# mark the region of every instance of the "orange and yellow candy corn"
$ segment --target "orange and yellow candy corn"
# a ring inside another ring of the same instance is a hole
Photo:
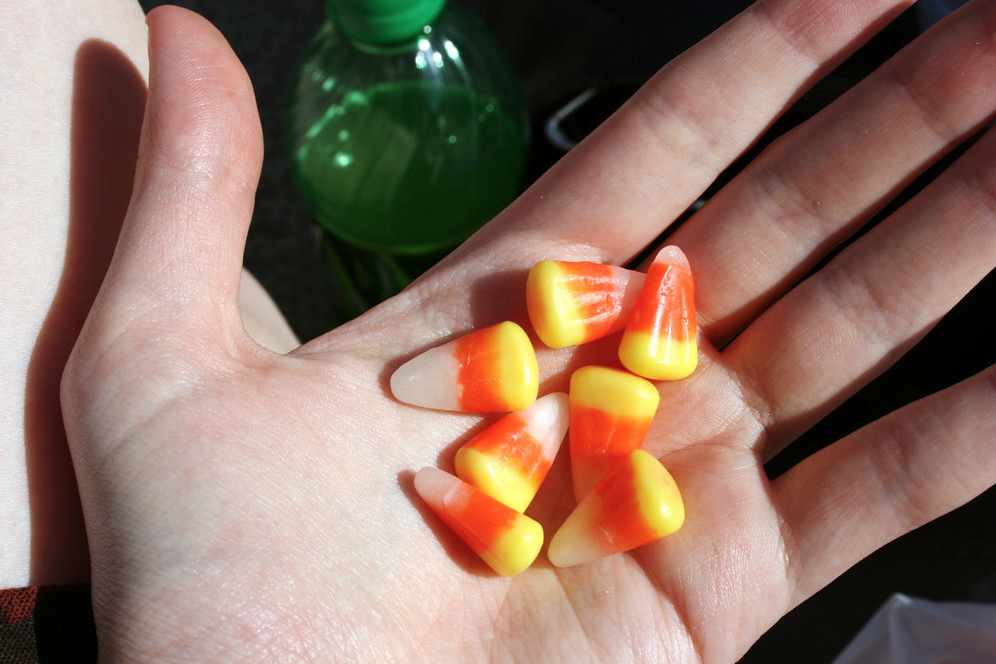
[[[551,539],[548,554],[551,563],[558,567],[566,567],[589,562],[652,542],[677,531],[684,521],[684,507],[680,493],[671,475],[653,456],[642,450],[634,450],[610,471],[579,504]]]
[[[640,377],[619,369],[597,366],[587,366],[577,370],[571,377],[569,392],[569,443],[575,499],[580,502],[602,477],[632,451],[641,447],[655,415],[659,402],[659,393],[653,384]]]
[[[552,348],[562,348],[589,342],[623,329],[626,324],[626,317],[636,300],[645,277],[642,273],[615,266],[596,263],[545,260],[534,265],[527,278],[526,291],[527,310],[534,328],[541,341]]]
[[[697,332],[693,281],[688,259],[676,246],[666,246],[658,253],[649,269],[641,291],[628,320],[619,349],[619,357],[623,365],[632,372],[653,380],[674,380],[684,378],[693,372],[697,363]]]
[[[519,512],[524,512],[547,474],[568,429],[568,395],[559,391],[537,399],[528,409],[505,416],[474,437],[457,451],[455,462],[457,476]]]
[[[508,321],[487,327],[428,350],[410,360],[396,370],[390,380],[392,393],[399,401],[427,408],[467,412],[505,412],[525,409],[535,401],[538,393],[538,367],[534,350],[527,334],[519,325]]]
[[[543,531],[538,523],[447,472],[431,467],[425,467],[416,474],[414,481],[416,491],[435,513],[476,553],[499,575],[512,576],[524,571],[537,557],[543,543]]]

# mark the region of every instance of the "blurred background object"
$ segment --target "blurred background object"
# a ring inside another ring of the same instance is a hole
[[[520,193],[529,143],[529,121],[519,77],[500,45],[481,22],[457,5],[441,0],[328,0],[329,16],[307,48],[292,84],[285,131],[295,180],[324,232],[330,259],[340,281],[347,315],[353,315],[399,291],[424,269],[495,216]]]
[[[525,183],[532,181],[615,109],[658,68],[750,4],[747,0],[681,2],[654,0],[450,0],[482,20],[507,52],[523,83],[534,138],[526,164]],[[327,332],[345,315],[339,282],[327,255],[322,233],[294,182],[282,125],[297,64],[306,45],[326,21],[324,0],[241,0],[171,0],[203,15],[221,29],[246,67],[255,87],[266,144],[266,156],[244,263],[269,290],[302,340]],[[889,545],[862,562],[785,617],[746,654],[741,664],[793,663],[829,664],[894,592],[937,601],[996,601],[996,529],[992,528],[996,491],[992,489],[966,506]],[[996,297],[996,277],[991,274],[899,362],[769,464],[769,475],[776,475],[809,454],[892,410],[996,363],[996,319],[991,310]],[[811,116],[919,34],[930,0],[920,0],[790,108],[759,145],[716,182],[718,187],[778,134]],[[347,268],[372,280],[385,277],[352,252],[342,258],[359,264]],[[952,155],[913,184],[896,205],[951,162]],[[553,142],[547,136],[547,123],[553,117],[559,134]],[[165,1],[140,0],[146,10]]]
[[[981,663],[996,662],[996,603],[934,602],[898,594],[891,597],[832,664],[900,664]]]
[[[921,31],[925,30],[931,26],[949,13],[966,3],[968,0],[920,0],[917,4],[915,9],[917,16],[918,26]]]

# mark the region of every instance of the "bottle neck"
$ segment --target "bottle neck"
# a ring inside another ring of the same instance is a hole
[[[344,35],[358,42],[375,46],[387,46],[398,45],[410,42],[421,34],[426,26],[432,24],[438,17],[446,4],[446,0],[327,0],[328,17]]]

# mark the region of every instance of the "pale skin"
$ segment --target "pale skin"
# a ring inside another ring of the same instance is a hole
[[[528,266],[546,257],[624,263],[655,238],[806,84],[827,71],[870,30],[909,4],[895,1],[774,0],[756,5],[664,69],[631,102],[496,219],[408,290],[356,320],[283,356],[265,349],[246,333],[238,307],[241,257],[263,150],[250,82],[221,35],[191,13],[166,7],[149,15],[150,87],[134,192],[110,267],[63,377],[63,411],[86,518],[101,661],[327,661],[734,662],[776,620],[856,562],[890,540],[970,500],[996,482],[996,373],[992,368],[859,430],[769,482],[761,464],[892,361],[996,265],[996,134],[990,132],[919,196],[790,291],[815,263],[928,162],[993,119],[996,3],[976,0],[812,121],[776,144],[668,239],[686,252],[696,278],[701,363],[691,379],[660,385],[662,409],[644,447],[667,465],[684,494],[688,518],[682,530],[658,543],[585,566],[558,571],[542,560],[514,580],[495,577],[412,494],[412,472],[425,465],[451,466],[455,445],[480,426],[481,417],[420,410],[395,402],[386,388],[391,370],[423,349],[501,319],[526,322],[522,287]],[[564,388],[571,367],[612,360],[612,340],[580,349],[539,352],[544,391]],[[573,506],[568,469],[561,459],[529,511],[550,533]]]
[[[5,72],[0,109],[0,240],[4,248],[0,284],[0,310],[5,311],[0,335],[0,587],[81,583],[89,578],[85,533],[59,406],[58,391],[62,369],[102,279],[130,199],[148,78],[147,31],[141,7],[133,0],[77,0],[61,3],[9,0],[0,10],[0,58]],[[264,289],[245,271],[240,303],[247,330],[263,345],[284,352],[299,344]]]

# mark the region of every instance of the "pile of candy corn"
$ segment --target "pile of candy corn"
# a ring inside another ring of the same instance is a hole
[[[543,528],[524,513],[536,494],[568,432],[573,486],[577,506],[549,541],[548,556],[553,566],[564,567],[589,562],[652,542],[678,530],[684,521],[684,505],[674,480],[658,460],[641,448],[659,404],[659,393],[651,380],[677,380],[691,375],[697,364],[696,324],[693,281],[688,260],[677,247],[667,246],[658,253],[646,274],[619,267],[586,262],[543,261],[533,266],[526,283],[528,315],[540,341],[554,349],[577,345],[623,330],[618,355],[623,368],[584,366],[572,375],[568,394],[557,392],[538,397],[539,378],[535,351],[527,333],[514,322],[503,322],[474,332],[427,351],[405,363],[391,377],[391,390],[399,401],[426,408],[466,412],[509,412],[458,449],[454,474],[426,466],[415,475],[415,489],[432,510],[498,574],[510,576],[525,570],[538,556],[543,544]]]

